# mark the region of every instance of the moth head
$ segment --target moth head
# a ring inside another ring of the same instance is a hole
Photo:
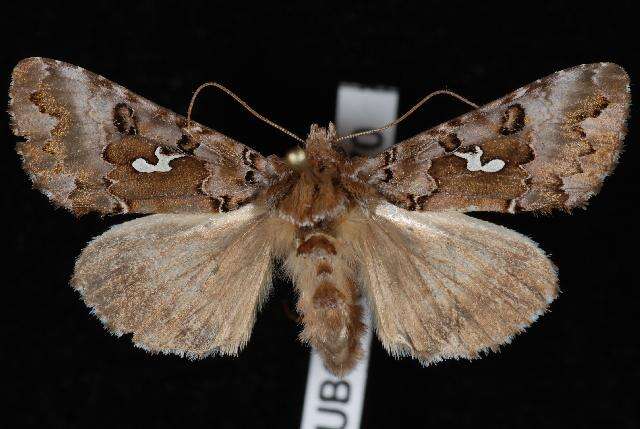
[[[319,125],[315,124],[311,126],[309,134],[305,142],[305,149],[309,158],[318,158],[329,157],[334,158],[337,154],[338,145],[336,129],[333,123],[330,122],[327,128],[320,127]]]
[[[304,169],[321,170],[320,174],[328,167],[338,162],[341,157],[340,147],[337,140],[336,130],[333,123],[329,123],[328,128],[323,128],[316,124],[312,125],[309,133],[304,143],[304,148],[299,147],[289,152],[286,156],[286,162],[292,168],[299,171]]]

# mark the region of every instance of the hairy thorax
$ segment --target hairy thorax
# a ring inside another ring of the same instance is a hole
[[[353,207],[355,199],[353,193],[353,187],[344,170],[349,164],[348,158],[337,145],[334,126],[330,123],[329,130],[313,125],[304,149],[299,149],[291,153],[288,159],[288,164],[295,170],[290,182],[288,191],[277,203],[275,207],[278,217],[292,223],[299,228],[310,229],[326,229]]]

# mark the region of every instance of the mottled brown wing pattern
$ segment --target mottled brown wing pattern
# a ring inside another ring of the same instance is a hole
[[[629,79],[623,68],[611,63],[599,63],[579,66],[552,74],[489,104],[400,143],[375,158],[359,160],[357,172],[360,178],[375,186],[389,202],[410,210],[498,211],[502,212],[567,210],[585,205],[588,199],[600,189],[603,180],[614,167],[621,149],[630,102]]]
[[[24,167],[31,177],[35,186],[49,196],[51,200],[79,215],[91,212],[105,213],[222,212],[234,209],[256,198],[261,191],[289,174],[288,168],[275,157],[265,157],[228,137],[194,122],[188,128],[186,119],[155,104],[100,76],[76,66],[45,58],[29,58],[20,62],[14,69],[10,91],[10,111],[14,132],[27,140],[18,144],[17,151],[22,155]]]

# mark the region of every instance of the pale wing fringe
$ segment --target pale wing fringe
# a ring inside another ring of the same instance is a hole
[[[251,204],[231,213],[207,215],[187,214],[159,214],[136,219],[114,227],[91,242],[78,259],[72,283],[103,323],[115,334],[133,333],[133,340],[138,346],[153,352],[173,353],[194,358],[201,358],[214,353],[234,355],[247,344],[255,319],[256,313],[270,289],[273,252],[273,241],[263,212]]]
[[[530,325],[548,306],[558,294],[556,268],[533,241],[518,233],[459,213],[410,212],[385,203],[379,206],[369,223],[355,217],[343,224],[340,233],[353,249],[352,260],[359,261],[360,283],[373,311],[377,334],[385,348],[394,356],[412,356],[427,364],[449,358],[475,358],[485,349],[494,350]]]

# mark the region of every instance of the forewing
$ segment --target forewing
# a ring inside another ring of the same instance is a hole
[[[80,215],[88,212],[117,213],[215,212],[232,210],[254,199],[260,190],[279,180],[287,171],[286,167],[274,157],[266,158],[245,146],[215,131],[194,123],[188,128],[184,118],[145,99],[102,77],[76,66],[44,58],[29,58],[20,62],[13,71],[9,107],[14,133],[27,139],[16,146],[23,159],[23,165],[37,187],[58,204]]]
[[[94,240],[86,247],[77,261],[72,284],[109,330],[118,335],[133,332],[133,341],[140,347],[155,352],[175,353],[197,358],[213,353],[236,354],[248,341],[258,308],[266,296],[271,282],[272,238],[261,212],[249,204],[235,212],[227,214],[157,214],[130,221],[114,227]]]
[[[589,197],[598,192],[604,179],[614,168],[621,149],[630,102],[629,79],[622,67],[609,63],[599,63],[579,66],[559,72],[539,80],[487,105],[400,143],[372,160],[359,159],[360,177],[373,185],[392,203],[411,210],[422,210],[497,211],[502,212],[567,210],[585,204]]]
[[[557,279],[555,267],[533,241],[511,230],[455,212],[412,212],[384,203],[379,206],[370,221],[355,218],[343,224],[341,233],[354,249],[353,257],[359,266],[361,287],[368,298],[374,315],[377,335],[386,349],[395,356],[410,355],[426,364],[448,358],[475,358],[481,350],[496,349],[531,324],[546,309],[557,293]]]

